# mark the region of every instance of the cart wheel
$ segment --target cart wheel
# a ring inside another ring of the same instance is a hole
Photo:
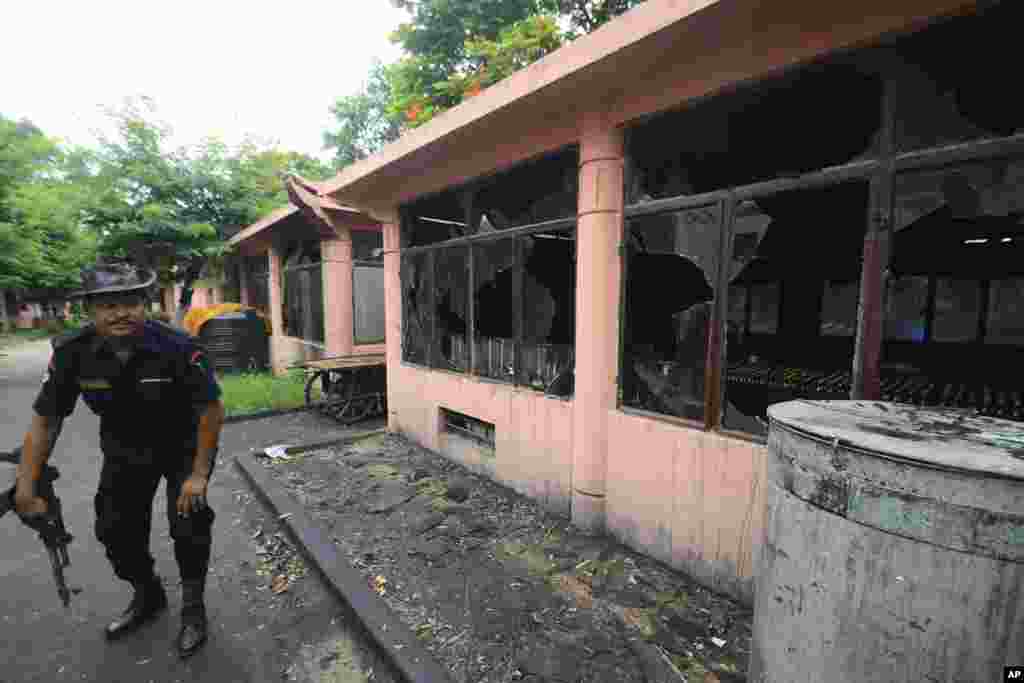
[[[323,371],[317,371],[309,376],[306,382],[305,387],[304,394],[306,406],[321,410],[327,398],[327,393],[322,381],[320,395],[317,399],[314,396],[314,387],[315,383],[318,379],[325,380]]]

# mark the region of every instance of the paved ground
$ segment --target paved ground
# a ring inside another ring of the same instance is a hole
[[[58,485],[69,529],[76,538],[70,549],[69,585],[81,588],[67,611],[61,605],[52,586],[48,560],[35,536],[9,515],[0,521],[0,583],[4,607],[0,616],[0,683],[79,681],[126,682],[214,681],[228,683],[322,679],[349,682],[368,680],[360,671],[374,666],[374,660],[349,639],[343,615],[312,573],[283,595],[273,595],[257,572],[259,544],[251,538],[253,527],[274,528],[228,461],[234,454],[265,445],[326,439],[345,431],[312,415],[296,414],[224,427],[220,464],[210,491],[211,504],[217,512],[213,567],[208,587],[208,611],[211,618],[211,638],[206,648],[186,663],[179,662],[172,651],[180,604],[177,571],[167,533],[162,490],[155,503],[153,551],[171,598],[170,610],[148,629],[112,645],[102,638],[103,625],[126,605],[131,591],[113,575],[92,530],[94,518],[92,499],[99,475],[98,420],[82,402],[67,422],[52,461],[63,473]],[[0,389],[4,408],[0,413],[0,450],[9,450],[21,442],[50,351],[46,341],[5,349],[0,357]],[[372,680],[387,680],[378,670]]]

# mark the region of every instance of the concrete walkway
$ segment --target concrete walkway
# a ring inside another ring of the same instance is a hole
[[[131,590],[115,577],[93,533],[94,514],[92,501],[99,475],[98,418],[81,402],[68,420],[51,461],[63,474],[56,487],[64,505],[67,524],[75,539],[69,550],[72,565],[66,570],[70,586],[82,589],[65,611],[53,587],[47,557],[36,537],[9,515],[0,522],[0,583],[4,607],[0,615],[0,683],[83,681],[136,683],[186,681],[237,683],[304,679],[281,677],[289,662],[282,649],[346,639],[348,630],[338,605],[322,589],[310,590],[304,603],[275,601],[253,570],[259,559],[245,522],[254,512],[245,502],[248,489],[229,462],[233,455],[271,444],[306,442],[341,435],[345,430],[314,415],[295,414],[225,426],[220,461],[210,489],[209,501],[218,515],[208,596],[211,636],[205,650],[183,663],[172,652],[180,605],[177,570],[168,536],[163,488],[156,499],[152,548],[169,593],[171,607],[156,623],[122,641],[108,645],[101,633],[106,622],[126,606]],[[50,345],[44,340],[5,350],[0,359],[0,401],[0,450],[10,450],[21,443],[48,358]],[[303,581],[318,582],[313,573]],[[359,677],[336,680],[366,680]]]

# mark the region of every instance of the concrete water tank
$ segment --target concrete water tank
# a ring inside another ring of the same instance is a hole
[[[875,682],[983,683],[1002,680],[1004,666],[1024,664],[1024,423],[974,416],[966,412],[866,401],[791,401],[770,407],[767,530],[757,568],[753,645],[749,670],[750,683],[856,683]]]

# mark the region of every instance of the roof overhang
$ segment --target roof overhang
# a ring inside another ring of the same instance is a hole
[[[343,235],[346,230],[365,231],[380,231],[382,225],[357,209],[342,205],[331,197],[321,196],[321,186],[296,175],[286,178],[285,187],[293,206],[297,207],[309,221],[318,225],[329,234]]]
[[[969,11],[978,4],[973,0],[864,0],[854,3],[783,0],[651,0],[509,77],[384,147],[379,153],[344,168],[336,177],[319,185],[321,193],[379,215],[392,215],[397,204],[501,169],[528,158],[577,142],[583,125],[595,120],[604,125],[620,125],[783,70],[830,52],[867,44],[889,35],[915,29],[936,18]]]

